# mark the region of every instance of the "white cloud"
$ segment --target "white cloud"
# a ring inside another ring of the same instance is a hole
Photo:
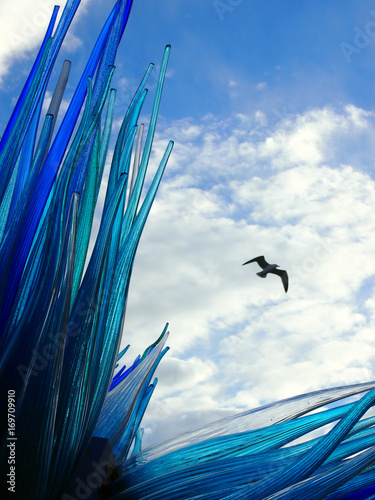
[[[258,109],[255,113],[255,118],[257,122],[260,126],[266,126],[267,122],[267,118],[265,113],[259,110]]]
[[[1,78],[8,72],[13,58],[20,58],[36,47],[40,44],[50,19],[54,5],[54,1],[45,0],[37,2],[31,2],[27,0],[20,0],[16,2],[6,1],[1,3],[0,10],[0,74]]]
[[[160,388],[160,393],[165,397],[177,392],[186,391],[190,389],[195,390],[198,384],[207,381],[215,375],[217,375],[217,369],[214,363],[209,360],[204,361],[196,356],[194,356],[184,360],[177,358],[171,354],[165,358],[158,371],[158,376],[163,378],[165,382]]]
[[[267,82],[263,81],[255,85],[255,89],[260,91],[266,89],[267,87]]]
[[[310,166],[320,164],[327,153],[329,143],[343,135],[347,135],[348,129],[356,128],[363,129],[366,113],[353,107],[347,107],[343,116],[328,108],[321,110],[312,110],[300,116],[294,118],[289,118],[280,122],[281,126],[276,128],[273,134],[267,138],[259,147],[259,157],[268,159],[273,167],[282,168],[292,164],[305,164]]]
[[[51,17],[55,3],[53,0],[38,0],[34,1],[26,0],[11,1],[7,0],[1,2],[0,7],[0,82],[9,71],[13,62],[26,57],[37,48],[39,47],[43,38]],[[74,32],[74,27],[81,16],[85,14],[87,6],[92,0],[82,0],[79,8],[72,24],[73,29],[67,35],[64,46],[67,50],[74,51],[82,42]],[[63,0],[59,2],[60,8],[56,26],[67,1]]]

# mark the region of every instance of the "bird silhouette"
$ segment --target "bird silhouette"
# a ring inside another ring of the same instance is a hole
[[[243,264],[244,265],[254,262],[257,262],[262,269],[261,271],[256,274],[262,278],[266,278],[268,273],[272,273],[278,275],[281,279],[286,293],[288,289],[288,275],[285,270],[277,269],[278,265],[274,264],[270,264],[266,262],[264,256],[259,256],[248,261]]]

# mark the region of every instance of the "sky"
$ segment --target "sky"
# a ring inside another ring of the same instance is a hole
[[[118,91],[117,120],[124,112],[149,62],[154,62],[157,71],[166,43],[172,46],[150,169],[153,173],[170,138],[176,143],[138,249],[130,290],[122,345],[131,344],[127,357],[128,364],[158,337],[168,321],[170,349],[157,371],[158,383],[144,420],[145,444],[160,441],[178,433],[272,401],[323,388],[368,381],[375,378],[375,349],[373,344],[375,321],[375,218],[372,210],[375,205],[375,88],[375,1],[267,0],[136,0],[117,56],[117,66],[113,82]],[[3,129],[41,41],[54,2],[47,0],[0,0],[0,125]],[[103,22],[114,1],[88,0],[83,1],[61,56],[74,62],[65,100],[70,97]],[[261,281],[257,264],[241,265],[258,254],[288,271],[290,284],[286,295],[279,278],[271,275]],[[155,76],[150,81],[149,106],[156,81]],[[145,106],[144,119],[147,124],[149,107]]]

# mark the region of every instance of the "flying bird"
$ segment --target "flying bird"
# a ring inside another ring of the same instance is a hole
[[[243,264],[244,265],[254,262],[257,262],[262,269],[261,271],[256,274],[262,278],[266,278],[268,273],[272,273],[278,275],[281,279],[286,293],[288,289],[288,275],[285,270],[277,269],[278,265],[274,264],[270,264],[266,262],[264,256],[259,256],[248,261]]]

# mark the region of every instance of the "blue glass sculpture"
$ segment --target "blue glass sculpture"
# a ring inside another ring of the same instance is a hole
[[[150,155],[170,48],[166,47],[162,63],[150,122],[144,145],[142,141],[143,126],[138,127],[138,118],[147,93],[145,85],[152,68],[148,69],[124,117],[113,156],[101,223],[93,252],[84,271],[94,213],[109,145],[116,91],[110,88],[116,52],[131,9],[132,1],[118,1],[103,28],[58,131],[53,137],[55,123],[69,73],[70,63],[65,62],[40,133],[38,134],[42,106],[52,68],[66,33],[79,4],[72,0],[67,3],[58,25],[54,30],[58,8],[54,10],[44,41],[0,143],[1,193],[1,320],[1,354],[2,401],[6,401],[8,389],[15,395],[17,431],[17,494],[22,498],[55,498],[63,492],[77,462],[87,447],[96,427],[110,439],[119,457],[126,456],[133,441],[154,386],[151,380],[156,367],[165,351],[166,328],[161,336],[128,371],[116,377],[110,390],[123,405],[118,419],[108,418],[114,407],[108,398],[103,407],[111,383],[120,343],[130,277],[137,246],[173,144],[169,143],[141,206],[140,199]],[[6,460],[8,434],[3,437],[2,460]],[[33,451],[33,460],[22,460]]]
[[[145,87],[152,65],[147,70],[123,119],[112,159],[101,223],[92,254],[86,263],[91,229],[110,140],[116,93],[111,87],[116,53],[132,7],[132,0],[118,0],[104,25],[59,128],[55,134],[56,121],[70,69],[70,61],[65,62],[46,115],[42,119],[42,105],[57,56],[80,0],[69,0],[55,29],[58,7],[54,9],[45,38],[0,142],[0,269],[0,344],[1,402],[8,401],[8,422],[2,423],[1,459],[2,483],[14,498],[41,500],[83,498],[146,499],[298,499],[375,498],[375,417],[364,415],[375,403],[375,383],[328,389],[292,398],[239,414],[142,450],[140,424],[156,383],[154,372],[166,351],[167,325],[157,340],[129,367],[114,372],[124,352],[119,350],[132,268],[137,246],[174,143],[170,142],[141,204],[140,202],[153,140],[170,48],[165,49],[146,138],[143,142],[144,125],[137,125],[147,91]],[[94,472],[84,468],[85,457],[95,450],[118,470],[112,476],[100,462]],[[330,424],[329,433],[320,429]],[[365,392],[358,400],[352,397]]]

